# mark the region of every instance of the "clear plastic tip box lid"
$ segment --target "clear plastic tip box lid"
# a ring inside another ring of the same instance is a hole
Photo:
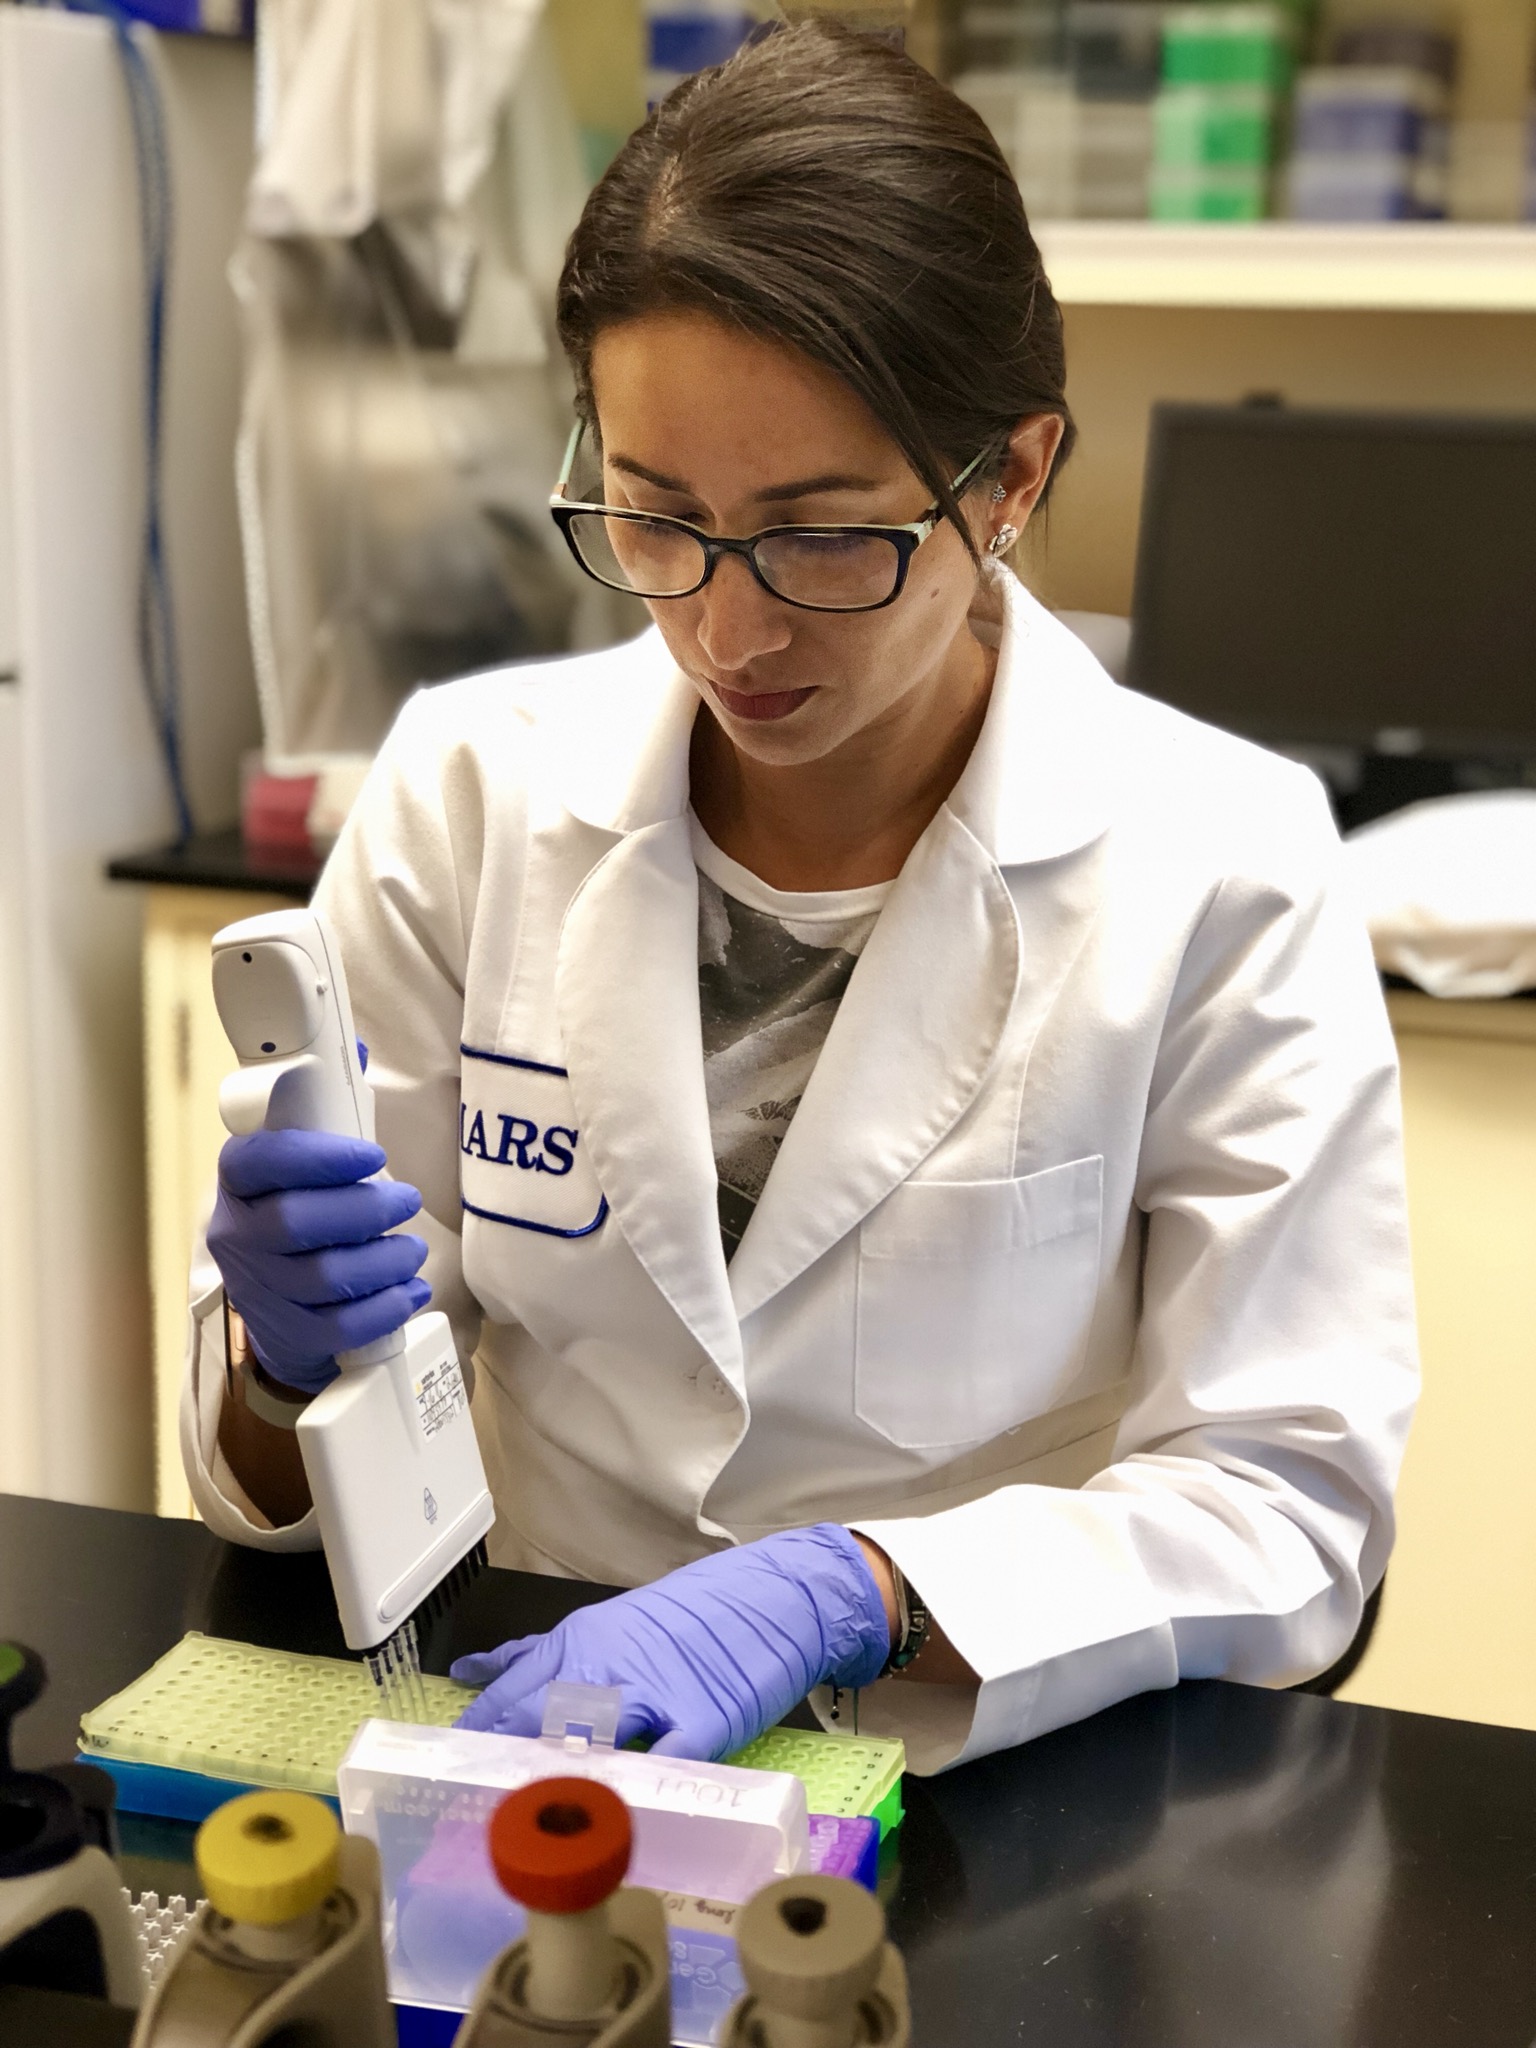
[[[807,1802],[802,1781],[786,1773],[689,1762],[581,1744],[370,1721],[359,1730],[337,1774],[344,1827],[375,1842],[381,1857],[391,1995],[399,2001],[466,2008],[487,1965],[523,1928],[522,1910],[499,1888],[486,1849],[486,1825],[503,1794],[535,1779],[559,1775],[587,1775],[613,1788],[632,1809],[635,1847],[627,1882],[667,1893],[690,1893],[715,1901],[742,1902],[771,1880],[809,1865]]]

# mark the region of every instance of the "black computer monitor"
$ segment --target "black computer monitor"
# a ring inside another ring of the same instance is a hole
[[[1132,686],[1212,722],[1263,740],[1457,756],[1485,754],[1536,758],[1536,419],[1299,409],[1268,402],[1234,406],[1159,404],[1153,412],[1136,571],[1129,677]]]

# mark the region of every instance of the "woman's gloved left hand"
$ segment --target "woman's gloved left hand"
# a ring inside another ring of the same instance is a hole
[[[453,1678],[487,1688],[459,1719],[461,1727],[527,1736],[541,1733],[544,1688],[556,1679],[623,1690],[617,1743],[650,1734],[655,1752],[707,1761],[732,1754],[774,1724],[820,1683],[860,1687],[875,1680],[889,1657],[890,1632],[881,1591],[854,1536],[836,1524],[822,1524],[771,1536],[700,1559],[646,1586],[578,1610],[546,1635],[523,1638],[453,1663]]]

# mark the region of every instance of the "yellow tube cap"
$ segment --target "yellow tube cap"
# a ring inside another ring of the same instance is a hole
[[[201,1885],[215,1910],[232,1920],[260,1926],[276,1926],[316,1909],[336,1886],[341,1831],[333,1812],[318,1798],[298,1792],[257,1791],[234,1798],[205,1819],[196,1836],[195,1857]]]

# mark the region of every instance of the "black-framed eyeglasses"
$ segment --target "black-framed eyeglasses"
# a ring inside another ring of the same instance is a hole
[[[709,582],[720,560],[729,554],[745,559],[760,587],[786,603],[812,611],[846,613],[878,610],[895,602],[904,587],[915,552],[941,524],[942,508],[934,503],[918,521],[897,525],[789,525],[770,528],[744,538],[716,538],[681,520],[646,512],[566,499],[584,429],[580,423],[572,432],[550,509],[577,563],[589,576],[608,587],[653,600],[692,596]],[[961,493],[985,458],[980,454],[953,480],[952,491]]]

